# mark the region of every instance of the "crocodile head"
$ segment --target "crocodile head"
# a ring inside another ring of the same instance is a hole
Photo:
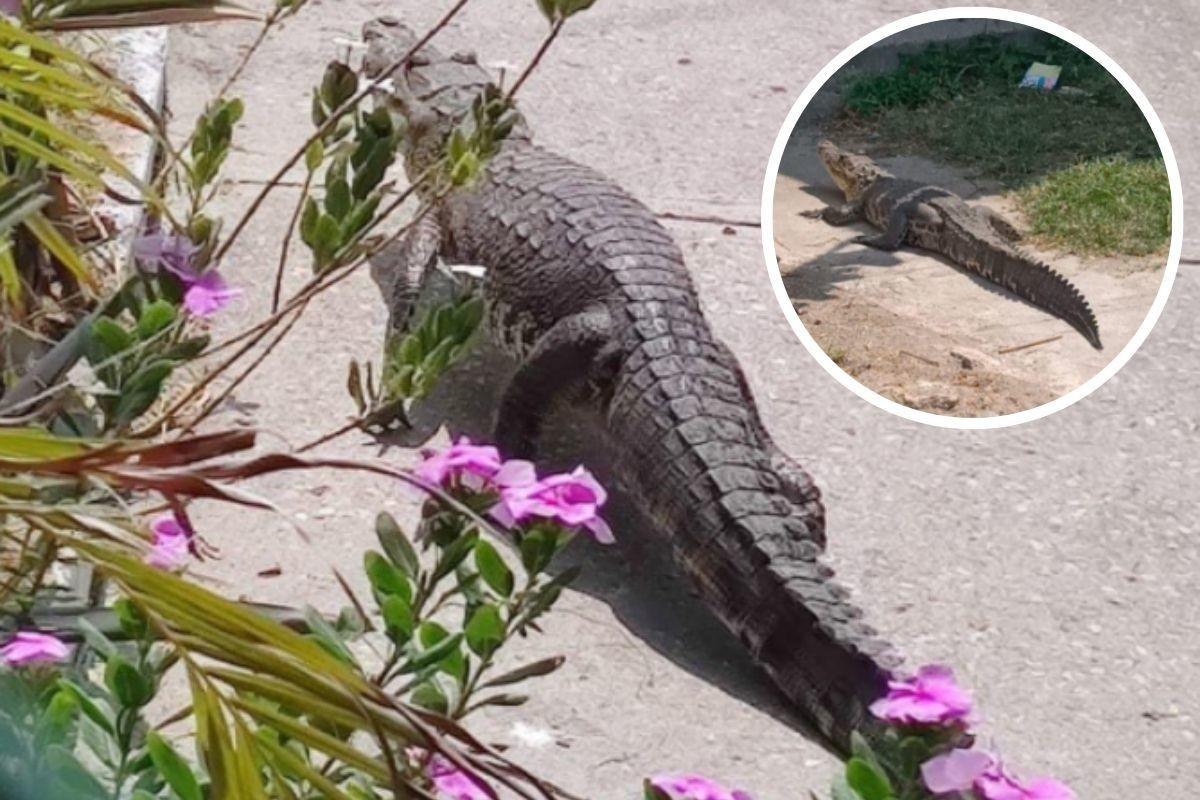
[[[860,198],[875,180],[886,173],[866,156],[854,154],[839,148],[827,139],[818,144],[818,154],[823,165],[848,201],[854,201]]]
[[[479,65],[475,54],[467,52],[445,53],[426,43],[408,62],[390,75],[392,89],[387,99],[389,106],[404,119],[406,126],[405,141],[401,146],[411,177],[434,163],[443,155],[448,138],[459,125],[471,117],[472,105],[481,94],[496,90],[491,75]],[[395,18],[385,17],[368,22],[363,29],[363,39],[369,48],[362,67],[369,78],[378,78],[409,52],[421,39],[416,32]]]

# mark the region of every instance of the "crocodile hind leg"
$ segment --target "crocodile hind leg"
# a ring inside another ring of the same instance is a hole
[[[406,332],[426,278],[431,274],[440,254],[442,239],[442,230],[435,217],[427,212],[407,233],[396,248],[385,250],[370,261],[370,272],[384,299],[389,313],[387,336],[389,340]]]
[[[975,209],[980,212],[990,227],[1000,236],[1010,242],[1016,243],[1022,241],[1022,235],[1016,227],[996,211],[986,206],[976,206]]]
[[[612,321],[606,308],[593,308],[561,319],[537,341],[532,350],[522,362],[503,393],[496,421],[494,440],[505,458],[533,459],[536,454],[538,438],[544,421],[556,399],[564,396],[569,389],[602,371],[613,341]]]

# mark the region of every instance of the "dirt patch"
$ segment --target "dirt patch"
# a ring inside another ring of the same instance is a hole
[[[992,356],[977,347],[962,345],[948,347],[944,338],[873,302],[841,297],[807,307],[802,303],[794,304],[805,325],[829,356],[848,374],[888,399],[930,413],[975,417],[1002,415],[1041,405],[1054,399],[1058,395],[1018,364],[1005,363],[1002,356]]]
[[[1085,383],[1119,353],[1141,325],[1161,284],[1165,257],[1084,257],[1040,248],[1037,242],[1023,242],[1022,247],[1048,262],[1082,291],[1097,316],[1105,349],[1097,351],[1064,322],[934,254],[906,246],[891,254],[851,242],[856,235],[873,232],[868,224],[836,227],[800,214],[842,200],[815,156],[818,132],[801,130],[794,135],[784,160],[775,195],[775,235],[781,276],[800,318],[821,347],[851,376],[881,395],[917,409],[953,416],[989,416],[1011,413],[1043,404]],[[896,175],[941,186],[975,203],[993,207],[1020,228],[1025,224],[1013,201],[992,183],[919,157],[901,156],[877,160]],[[977,353],[968,369],[955,353]]]

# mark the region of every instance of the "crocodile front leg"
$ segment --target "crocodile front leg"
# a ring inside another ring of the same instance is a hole
[[[844,226],[863,220],[862,201],[853,201],[842,204],[827,206],[821,209],[800,212],[802,216],[813,219],[818,219],[835,226]]]
[[[387,334],[389,339],[406,332],[426,278],[431,274],[441,252],[442,229],[433,213],[426,213],[409,230],[396,249],[390,252],[386,250],[370,262],[370,274],[379,288],[389,312]]]
[[[903,244],[908,232],[909,223],[907,210],[899,208],[888,218],[888,226],[882,233],[875,235],[861,235],[856,237],[851,241],[876,249],[887,251],[895,251]]]
[[[597,307],[561,319],[537,341],[532,350],[517,369],[502,396],[495,427],[494,440],[506,458],[532,459],[536,454],[538,438],[544,421],[554,401],[563,396],[573,386],[602,372],[613,346],[613,327],[607,308]]]

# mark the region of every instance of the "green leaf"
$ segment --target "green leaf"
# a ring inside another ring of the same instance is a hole
[[[137,371],[122,388],[122,392],[114,413],[114,422],[118,425],[126,425],[142,415],[155,401],[160,395],[163,383],[172,372],[173,366],[170,362],[159,360],[146,365]]]
[[[540,574],[549,564],[557,549],[557,532],[547,526],[537,526],[522,537],[519,547],[526,572],[532,575]]]
[[[328,184],[326,189],[325,206],[328,213],[335,219],[340,221],[349,213],[352,203],[350,188],[345,179],[339,179]]]
[[[146,636],[148,629],[148,622],[144,616],[128,598],[120,598],[113,605],[113,610],[117,616],[122,631],[130,640],[139,640]]]
[[[75,622],[76,627],[80,632],[89,647],[106,660],[114,656],[117,652],[115,644],[90,622],[85,617],[78,617]]]
[[[475,610],[467,624],[465,631],[467,643],[471,650],[482,658],[486,658],[503,643],[505,627],[498,608],[490,604],[485,604]]]
[[[415,621],[411,606],[399,596],[392,595],[384,598],[380,605],[380,610],[388,637],[397,645],[401,645],[411,638],[415,625]]]
[[[92,321],[90,328],[90,336],[94,354],[93,363],[98,363],[127,350],[134,344],[134,339],[123,327],[114,320],[108,317],[100,317]]]
[[[413,673],[434,665],[459,652],[459,647],[463,639],[463,634],[456,633],[441,640],[431,647],[413,656],[401,669],[402,674]]]
[[[316,235],[317,224],[320,217],[320,211],[317,203],[314,198],[310,197],[306,199],[304,208],[300,222],[300,230],[302,241],[311,248],[315,248],[317,240]]]
[[[446,714],[449,709],[448,698],[435,679],[431,679],[420,684],[414,689],[410,698],[412,703],[440,714]]]
[[[52,797],[68,797],[74,800],[96,800],[107,799],[110,795],[99,782],[79,761],[72,752],[60,745],[52,745],[43,752],[42,757],[46,769],[53,777],[53,788],[47,793]]]
[[[481,687],[494,687],[515,684],[530,678],[539,677],[553,673],[565,663],[565,658],[561,656],[555,656],[532,663],[495,677],[483,683]]]
[[[433,579],[435,583],[445,576],[454,571],[468,556],[479,540],[478,531],[472,531],[468,533],[459,535],[446,545],[433,572]]]
[[[305,158],[306,167],[309,172],[313,172],[320,166],[324,159],[325,155],[324,144],[320,139],[316,139],[309,146],[306,151]]]
[[[71,746],[73,737],[71,732],[80,708],[74,692],[60,688],[55,693],[37,721],[35,749],[42,751],[51,745]]]
[[[386,558],[376,551],[370,550],[364,556],[364,569],[373,589],[380,597],[395,595],[400,597],[410,604],[413,596],[412,586],[406,575]]]
[[[93,698],[86,693],[83,687],[65,678],[59,678],[58,685],[60,689],[72,693],[82,712],[101,729],[110,736],[114,734],[111,709],[107,709],[101,705],[101,701]]]
[[[154,686],[139,672],[136,667],[118,653],[108,658],[105,673],[105,685],[124,708],[133,709],[142,707],[152,699]]]
[[[179,800],[203,800],[203,795],[198,782],[190,766],[159,733],[152,731],[147,734],[146,744],[154,766]]]
[[[831,789],[831,800],[863,800],[863,798],[848,784],[844,775],[838,775],[834,780]]]
[[[145,341],[150,339],[171,325],[177,317],[177,313],[173,305],[161,299],[149,304],[142,310],[136,326],[136,333],[139,339]]]
[[[864,800],[890,800],[892,796],[892,787],[886,775],[876,766],[870,762],[858,757],[853,757],[846,764],[846,783]]]
[[[479,540],[474,549],[476,567],[484,580],[490,588],[502,597],[510,597],[514,588],[514,575],[492,544],[484,540]]]
[[[420,564],[416,551],[393,516],[384,511],[377,515],[375,527],[377,537],[384,552],[392,563],[400,567],[411,578],[415,578],[419,572]]]
[[[321,214],[317,220],[314,231],[312,248],[318,269],[328,266],[342,245],[341,229],[336,219],[328,214]]]
[[[314,608],[307,605],[304,610],[304,617],[311,637],[317,641],[326,651],[348,665],[355,666],[357,662],[349,651],[333,626]]]

